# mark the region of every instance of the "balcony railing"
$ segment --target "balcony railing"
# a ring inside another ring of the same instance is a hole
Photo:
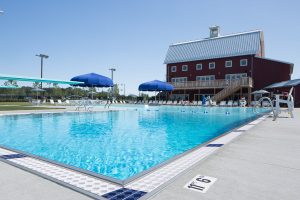
[[[219,88],[223,88],[231,86],[237,83],[241,84],[241,87],[253,87],[253,79],[250,77],[245,77],[240,79],[234,80],[229,80],[221,79],[205,81],[196,81],[178,82],[170,82],[174,87],[175,90],[182,89],[206,89]]]

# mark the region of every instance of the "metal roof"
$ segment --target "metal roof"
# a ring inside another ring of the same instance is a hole
[[[19,81],[36,82],[41,82],[50,83],[65,84],[74,85],[81,84],[84,82],[72,81],[59,80],[53,79],[36,78],[31,77],[15,76],[10,75],[6,75],[0,74],[0,80],[12,80]]]
[[[208,59],[228,57],[234,56],[247,55],[254,55],[259,53],[261,48],[262,32],[261,30],[254,31],[241,33],[211,38],[200,40],[181,43],[170,45],[164,62],[165,64],[182,62],[189,61],[203,60]]]
[[[300,85],[300,79],[295,79],[293,80],[285,81],[272,84],[264,88],[269,89],[273,88],[288,87],[293,87],[299,85]]]

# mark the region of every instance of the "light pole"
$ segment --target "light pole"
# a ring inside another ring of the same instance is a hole
[[[42,58],[41,59],[41,78],[43,78],[43,61],[44,57],[45,59],[49,58],[49,56],[44,54],[39,54],[35,56]],[[41,83],[41,89],[42,87],[42,81]]]
[[[117,69],[113,68],[108,69],[111,71],[111,78],[113,82],[113,75],[114,71],[117,71],[115,70]],[[114,94],[114,90],[113,92],[114,88],[114,86],[113,84],[111,91],[112,91],[112,95],[111,93],[112,97],[113,100]]]

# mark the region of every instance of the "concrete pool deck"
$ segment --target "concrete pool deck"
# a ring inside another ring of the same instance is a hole
[[[169,184],[150,199],[239,199],[298,199],[300,195],[300,127],[299,123],[300,113],[300,109],[295,109],[295,119],[280,118],[273,122],[272,118],[268,118],[237,138],[232,142],[224,146],[218,151],[197,164],[187,172],[178,176]],[[91,199],[79,193],[2,162],[0,162],[0,193],[1,199],[83,199]],[[218,179],[210,188],[207,193],[203,194],[182,188],[185,184],[198,174],[214,177]]]

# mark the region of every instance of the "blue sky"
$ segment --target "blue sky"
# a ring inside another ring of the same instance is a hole
[[[114,66],[117,70],[114,75],[115,83],[126,83],[126,93],[137,93],[137,87],[141,82],[156,79],[165,80],[166,71],[163,62],[169,45],[173,43],[204,38],[209,34],[208,27],[214,25],[221,25],[221,34],[226,34],[259,29],[264,30],[266,50],[266,57],[295,63],[293,78],[300,78],[300,71],[299,67],[300,61],[300,40],[299,11],[300,3],[296,1],[266,1],[260,0],[242,1],[224,1],[218,0],[210,1],[188,0],[126,0],[112,0],[108,1],[100,0],[25,0],[0,0],[0,9],[5,12],[0,18],[0,73],[29,76],[39,76],[40,70],[40,61],[35,55],[39,53],[49,54],[50,58],[45,61],[44,76],[48,78],[67,79],[79,74],[93,72],[108,76],[110,76],[109,68]]]

